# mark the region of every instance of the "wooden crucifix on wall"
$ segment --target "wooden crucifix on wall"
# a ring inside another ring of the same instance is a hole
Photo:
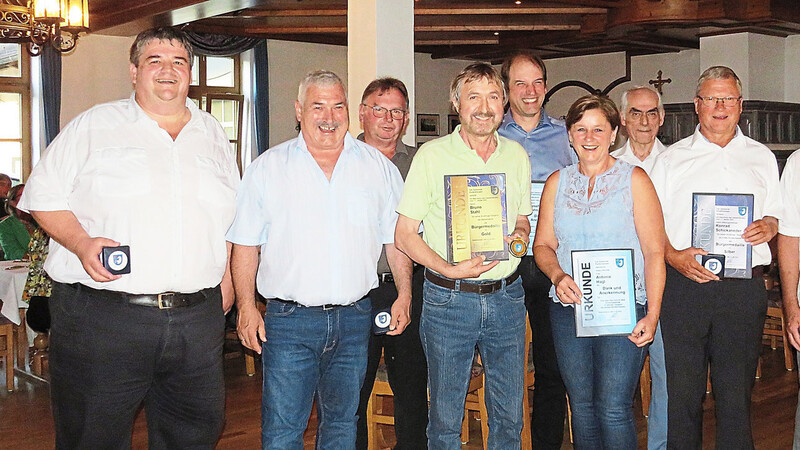
[[[663,95],[662,89],[663,85],[671,83],[671,78],[662,79],[662,70],[658,70],[656,79],[647,81],[649,84],[654,86],[656,90],[657,90],[659,94]]]

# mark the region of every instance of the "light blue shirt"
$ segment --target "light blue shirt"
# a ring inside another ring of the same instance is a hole
[[[541,117],[537,126],[528,133],[515,122],[509,108],[497,132],[502,136],[520,143],[528,154],[531,166],[531,176],[533,181],[545,181],[550,174],[564,167],[577,163],[578,159],[574,151],[570,146],[566,128],[562,121],[549,117],[543,109],[541,113]]]
[[[403,190],[403,179],[394,164],[376,149],[355,139],[348,133],[345,137],[344,147],[329,181],[309,151],[301,133],[298,137],[270,149],[257,158],[246,170],[237,198],[236,216],[227,234],[228,241],[241,245],[261,246],[261,259],[257,274],[257,289],[264,297],[292,300],[306,306],[317,306],[327,304],[349,304],[357,301],[378,285],[376,267],[383,244],[392,243],[397,217],[395,210]]]

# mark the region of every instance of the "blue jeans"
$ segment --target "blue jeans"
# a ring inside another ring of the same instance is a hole
[[[267,449],[303,449],[303,439],[314,397],[317,401],[318,423],[316,449],[337,449],[354,448],[356,437],[356,415],[361,385],[366,370],[368,337],[371,330],[371,305],[368,297],[350,306],[324,310],[320,307],[308,308],[274,300],[267,300],[265,319],[266,342],[262,344],[263,380],[262,403],[262,448]]]
[[[559,367],[566,387],[572,414],[572,426],[575,449],[596,449],[637,450],[637,438],[632,407],[634,392],[642,369],[647,347],[638,348],[625,336],[576,337],[574,309],[555,302],[551,306],[551,321]],[[645,306],[637,305],[637,319],[645,315]]]
[[[420,329],[423,347],[428,361],[430,396],[429,422],[427,432],[429,449],[461,449],[460,432],[475,345],[478,346],[485,372],[486,401],[489,428],[488,449],[504,449],[519,448],[523,419],[525,309],[522,283],[519,279],[495,293],[484,295],[469,293],[440,287],[426,280],[424,285],[423,308]]]
[[[667,423],[668,400],[666,380],[666,373],[663,341],[660,323],[656,331],[654,339],[649,348],[650,360],[651,386],[651,399],[649,407],[649,414],[647,424],[648,435],[647,446],[648,450],[663,450],[667,448]]]

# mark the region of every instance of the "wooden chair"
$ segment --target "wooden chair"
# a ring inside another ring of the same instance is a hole
[[[645,359],[643,368],[640,377],[640,389],[642,405],[642,412],[645,417],[649,417],[649,405],[651,397],[652,382],[650,368],[650,355],[648,354]]]
[[[11,321],[4,317],[0,317],[0,356],[5,360],[6,376],[6,385],[9,392],[14,392],[14,356],[15,351],[14,338],[14,325]]]
[[[794,360],[791,347],[786,330],[780,298],[770,295],[768,302],[767,313],[763,331],[764,338],[768,340],[771,349],[776,350],[779,344],[783,349],[785,370],[790,371],[794,370]]]
[[[471,414],[476,413],[480,416],[481,434],[483,442],[483,448],[487,449],[488,429],[488,415],[485,403],[485,377],[483,371],[481,374],[471,379],[465,403],[465,412],[462,424],[462,432],[461,439],[463,444],[469,441],[469,418]],[[533,388],[535,373],[531,358],[530,351],[532,343],[532,333],[527,316],[526,318],[524,361],[526,362],[525,387],[523,394],[523,426],[521,434],[522,450],[531,449],[531,432],[530,428],[531,412],[531,405],[529,399],[529,390]]]
[[[380,425],[390,425],[394,426],[395,421],[393,411],[388,408],[386,404],[389,399],[393,400],[393,393],[387,378],[386,367],[382,356],[381,360],[370,397],[367,406],[366,414],[368,439],[368,450],[378,450],[386,447],[384,439],[380,430]]]

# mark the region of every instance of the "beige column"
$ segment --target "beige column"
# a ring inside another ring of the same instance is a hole
[[[410,123],[403,140],[407,145],[415,145],[414,70],[414,0],[348,0],[348,95],[350,107],[350,131],[354,136],[361,132],[358,116],[358,107],[364,89],[369,82],[378,77],[391,76],[399,79],[405,83],[409,93],[410,109]]]

